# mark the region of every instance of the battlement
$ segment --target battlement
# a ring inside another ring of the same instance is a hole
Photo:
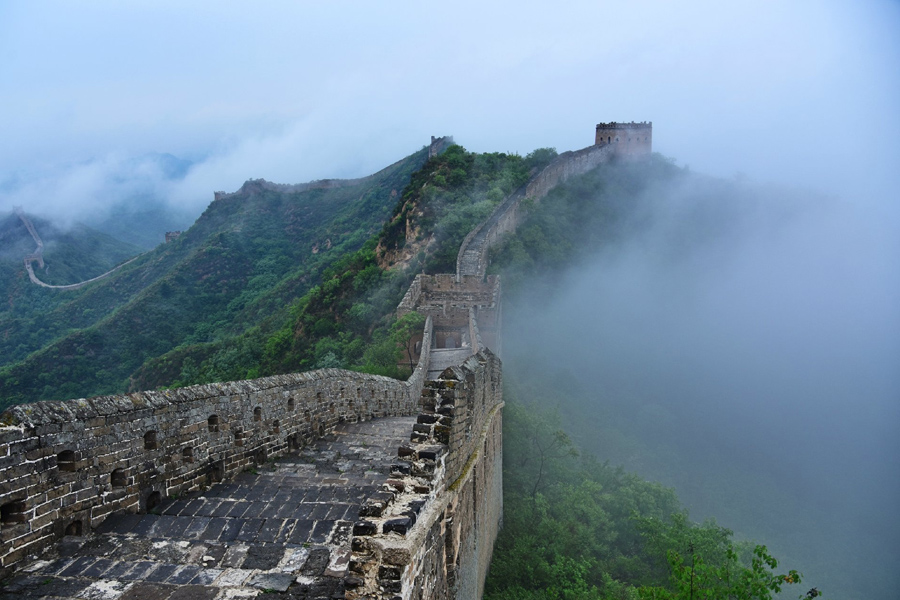
[[[635,122],[633,121],[629,123],[623,122],[618,122],[600,123],[595,126],[597,130],[604,129],[602,130],[631,129],[652,129],[652,122]]]
[[[626,155],[642,155],[652,153],[652,122],[635,122],[616,122],[600,123],[596,125],[595,136],[595,145],[609,145],[615,147],[615,154]]]

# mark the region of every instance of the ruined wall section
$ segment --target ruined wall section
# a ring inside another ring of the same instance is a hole
[[[471,357],[458,367],[448,368],[437,380],[428,382],[423,390],[422,410],[409,444],[401,446],[384,491],[369,499],[361,510],[361,520],[355,523],[347,598],[367,598],[440,599],[480,597],[502,516],[502,378],[500,360],[488,350]]]
[[[45,402],[15,406],[0,415],[0,557],[0,574],[7,573],[22,561],[39,555],[66,534],[82,534],[96,527],[113,512],[145,512],[166,497],[196,491],[233,476],[244,469],[307,444],[333,430],[339,422],[367,420],[385,416],[411,415],[417,413],[427,370],[432,322],[427,318],[424,336],[428,343],[412,377],[406,381],[336,369],[330,369],[251,380],[77,400]]]

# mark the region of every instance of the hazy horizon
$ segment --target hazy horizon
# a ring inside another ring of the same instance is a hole
[[[849,205],[789,190],[695,178],[675,188],[654,189],[637,203],[639,217],[624,221],[601,247],[554,277],[550,290],[534,282],[514,300],[505,292],[504,378],[524,388],[565,379],[558,406],[581,447],[603,459],[675,488],[695,520],[713,517],[743,537],[767,544],[783,564],[805,573],[804,583],[820,587],[829,598],[887,599],[900,582],[894,568],[900,523],[895,510],[900,503],[900,439],[900,275],[897,264],[897,228]]]
[[[100,211],[122,198],[144,193],[199,214],[216,190],[233,191],[250,177],[286,183],[369,174],[426,144],[431,135],[451,135],[470,150],[526,153],[541,146],[566,151],[590,145],[597,122],[653,120],[655,150],[711,175],[810,187],[871,205],[886,181],[896,183],[900,96],[899,5],[894,2],[765,2],[668,4],[659,0],[607,6],[585,1],[558,6],[462,3],[435,8],[400,2],[389,9],[340,1],[324,6],[275,1],[249,10],[237,3],[185,4],[172,2],[3,4],[0,8],[0,134],[7,142],[0,151],[0,211],[21,203],[34,213],[69,220],[88,210]],[[186,173],[173,177],[157,159],[164,153],[192,162]],[[836,172],[856,174],[852,184]]]

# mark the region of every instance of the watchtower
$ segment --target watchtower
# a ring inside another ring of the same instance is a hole
[[[615,145],[615,153],[620,154],[632,155],[649,154],[652,150],[652,122],[643,122],[637,123],[633,121],[629,123],[612,122],[596,124],[595,145]]]

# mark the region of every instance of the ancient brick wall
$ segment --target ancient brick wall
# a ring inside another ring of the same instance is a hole
[[[359,421],[385,416],[416,414],[431,346],[432,319],[426,319],[421,362],[407,382],[337,369],[330,369],[237,382],[209,384],[178,389],[15,406],[0,415],[0,523],[0,567],[4,573],[25,559],[39,555],[65,534],[85,534],[114,512],[145,512],[161,499],[204,488],[275,456],[304,445],[321,436],[344,420]]]
[[[238,191],[230,193],[222,191],[214,191],[214,202],[234,197],[257,193],[261,191],[268,190],[284,193],[297,193],[317,189],[331,189],[356,186],[366,184],[380,177],[394,169],[407,159],[402,159],[373,174],[364,177],[352,179],[325,179],[296,184],[281,184],[270,182],[264,179],[251,179],[245,182]],[[454,143],[452,136],[435,137],[431,135],[431,143],[427,146],[429,158],[438,155]]]
[[[506,234],[513,231],[517,228],[524,216],[521,209],[522,200],[530,199],[536,202],[545,196],[550,190],[571,177],[584,174],[609,160],[612,156],[635,157],[645,155],[644,151],[633,150],[624,143],[620,145],[610,144],[590,146],[581,150],[562,153],[557,157],[523,187],[510,196],[493,211],[492,215],[467,235],[462,244],[457,259],[457,277],[466,276],[483,277],[486,271],[489,248]]]
[[[368,500],[361,511],[362,520],[355,524],[352,542],[351,577],[348,581],[348,598],[410,598],[414,599],[477,598],[481,595],[502,513],[502,381],[500,361],[489,351],[483,351],[465,361],[458,367],[448,368],[439,379],[428,382],[423,390],[423,406],[409,444],[398,448],[398,457],[385,491]]]

